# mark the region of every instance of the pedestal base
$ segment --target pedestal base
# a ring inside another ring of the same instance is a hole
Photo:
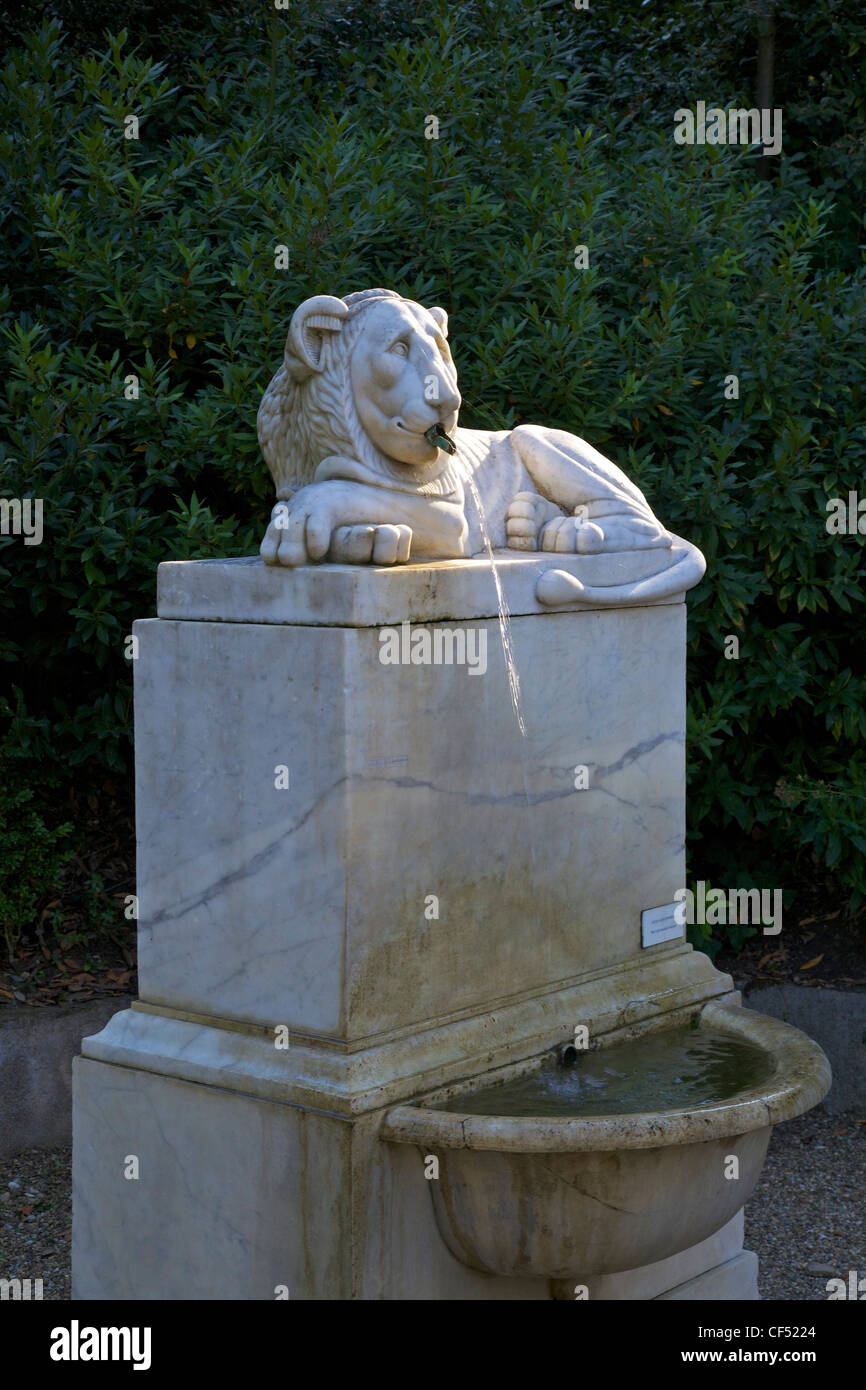
[[[575,1281],[511,1279],[477,1273],[453,1258],[438,1234],[422,1157],[410,1146],[383,1142],[378,1135],[385,1109],[350,1116],[85,1057],[75,1061],[73,1296],[81,1300],[271,1300],[281,1297],[317,1300],[573,1300]],[[592,1300],[757,1298],[755,1256],[742,1251],[742,1212],[715,1235],[676,1256],[645,1268],[583,1281]]]
[[[637,1269],[604,1276],[589,1277],[583,1280],[552,1281],[552,1296],[559,1300],[575,1300],[579,1289],[585,1287],[591,1301],[638,1301],[661,1300],[695,1301],[758,1300],[757,1278],[758,1264],[756,1254],[743,1250],[744,1215],[742,1210],[709,1238],[669,1258]]]

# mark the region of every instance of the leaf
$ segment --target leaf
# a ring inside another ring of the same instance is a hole
[[[800,972],[808,970],[819,964],[824,957],[824,952],[809,961],[800,967],[799,968]]]
[[[782,952],[777,950],[765,954],[759,961],[757,966],[758,970],[762,968],[770,962],[779,958]]]

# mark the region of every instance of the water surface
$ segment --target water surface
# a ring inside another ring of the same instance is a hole
[[[560,1067],[551,1061],[527,1076],[451,1098],[430,1108],[468,1114],[543,1117],[596,1116],[691,1109],[730,1099],[743,1090],[767,1081],[775,1069],[771,1054],[751,1043],[717,1028],[684,1026],[660,1031],[594,1051],[579,1052],[573,1067]]]

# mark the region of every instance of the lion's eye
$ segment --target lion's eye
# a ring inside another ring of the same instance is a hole
[[[402,357],[408,357],[409,353],[409,348],[407,343],[401,340],[394,344],[391,350],[393,353]]]

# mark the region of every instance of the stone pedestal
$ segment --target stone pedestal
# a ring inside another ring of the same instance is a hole
[[[343,567],[283,572],[250,560],[162,565],[158,619],[138,623],[139,653],[135,668],[140,1000],[85,1043],[75,1066],[74,1293],[79,1298],[546,1299],[565,1295],[547,1281],[488,1277],[458,1263],[438,1237],[422,1160],[410,1146],[382,1142],[378,1130],[389,1105],[546,1051],[585,1023],[596,1037],[730,993],[732,983],[680,939],[643,947],[640,913],[670,903],[684,881],[685,608],[683,604],[544,612],[534,599],[535,581],[551,560],[526,555],[503,558],[501,571],[521,700],[516,713],[489,564],[474,561],[388,571]],[[741,1255],[741,1229],[733,1224],[707,1242],[651,1269],[605,1277],[590,1297],[754,1297],[754,1260]],[[397,628],[398,651],[469,653],[473,664],[384,664],[382,628]],[[595,584],[637,562],[629,556],[557,557],[557,565]]]

